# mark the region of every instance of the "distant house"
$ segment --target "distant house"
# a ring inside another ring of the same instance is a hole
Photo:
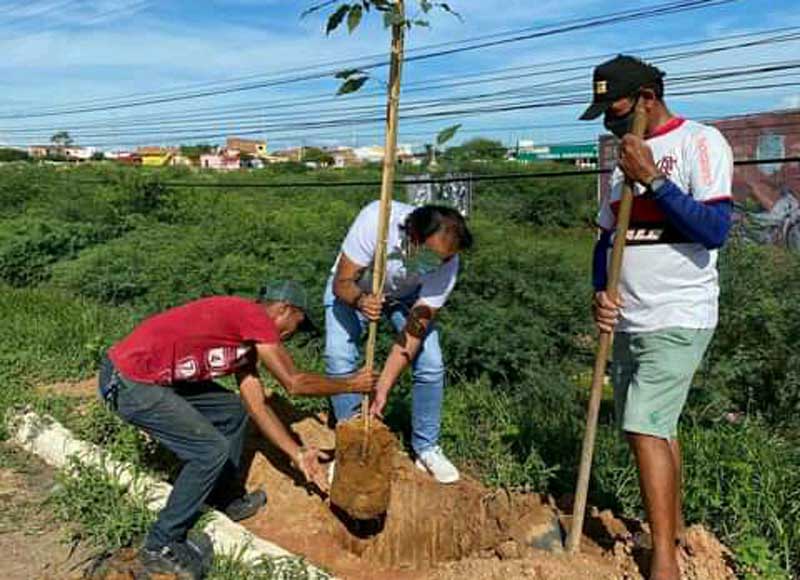
[[[300,162],[303,157],[303,147],[295,147],[282,150],[276,151],[269,157],[276,159],[281,160],[275,162]]]
[[[109,151],[104,153],[104,158],[123,165],[138,166],[142,164],[142,159],[138,154],[128,151]]]
[[[193,161],[190,157],[177,153],[171,157],[169,161],[169,165],[173,167],[190,167],[194,165]]]
[[[363,163],[382,163],[384,156],[384,148],[380,146],[366,146],[364,147],[360,147],[353,150],[356,157]]]
[[[240,161],[241,168],[256,169],[260,169],[264,168],[265,164],[265,160],[260,157],[242,157]]]
[[[67,147],[60,148],[63,154],[67,159],[69,161],[89,161],[97,151],[96,147],[65,146]]]
[[[525,164],[540,161],[567,161],[581,168],[591,168],[596,167],[598,159],[598,145],[594,143],[567,145],[534,145],[532,141],[520,141],[515,157],[517,161]]]
[[[338,168],[356,167],[362,164],[362,162],[355,153],[353,149],[349,147],[345,147],[334,147],[325,149],[325,152],[329,154],[334,160],[333,167]]]
[[[221,149],[213,153],[208,153],[200,155],[200,167],[204,169],[209,169],[221,171],[231,171],[240,169],[240,151],[231,149]]]
[[[154,146],[146,146],[137,148],[136,154],[141,158],[141,163],[143,166],[162,167],[169,165],[171,159],[177,152],[177,150],[173,148]]]
[[[33,145],[29,146],[27,150],[30,157],[36,159],[42,159],[47,157],[50,152],[51,146],[43,145]]]
[[[267,145],[266,141],[237,138],[238,137],[229,137],[226,141],[226,148],[229,150],[236,150],[243,154],[255,157],[263,157],[267,155]]]

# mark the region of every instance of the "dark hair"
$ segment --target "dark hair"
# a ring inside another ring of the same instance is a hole
[[[467,226],[465,219],[458,211],[450,207],[437,205],[427,205],[414,209],[406,219],[404,227],[416,243],[424,243],[429,237],[443,230],[451,235],[457,246],[457,251],[469,250],[473,245],[473,237]]]

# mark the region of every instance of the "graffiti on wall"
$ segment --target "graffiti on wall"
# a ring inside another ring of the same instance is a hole
[[[734,171],[733,193],[736,203],[735,232],[751,242],[777,244],[800,252],[800,163],[796,162],[749,164],[737,165]],[[792,110],[733,117],[707,122],[716,127],[724,134],[731,146],[736,160],[764,160],[800,157],[800,110]],[[604,135],[599,140],[599,164],[601,168],[612,169],[616,164],[617,140],[609,135]],[[601,198],[609,193],[609,174],[599,175],[598,193]]]
[[[407,200],[409,204],[417,206],[429,204],[439,204],[455,208],[466,218],[471,214],[473,197],[473,183],[470,174],[447,174],[436,177],[437,182],[431,182],[432,178],[428,173],[407,178],[406,183]]]

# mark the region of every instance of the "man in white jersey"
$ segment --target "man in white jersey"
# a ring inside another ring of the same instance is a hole
[[[351,375],[358,367],[360,355],[360,338],[368,322],[386,316],[399,333],[381,373],[370,412],[378,416],[382,413],[390,390],[404,370],[411,364],[413,371],[411,444],[417,458],[417,466],[428,472],[440,483],[453,483],[459,479],[459,472],[439,448],[439,438],[445,374],[437,327],[432,323],[436,314],[444,305],[455,284],[459,267],[459,253],[472,246],[472,237],[462,216],[452,208],[431,205],[417,208],[397,201],[392,202],[387,245],[387,270],[383,297],[371,295],[371,267],[375,255],[379,215],[379,202],[373,202],[363,208],[351,226],[332,271],[325,295],[326,331],[325,357],[327,374],[332,377]],[[359,411],[361,395],[336,395],[331,398],[336,420],[347,420]]]
[[[676,427],[694,374],[711,339],[718,317],[718,293],[717,254],[729,231],[732,208],[731,188],[733,167],[732,151],[718,130],[671,114],[664,102],[664,72],[633,57],[620,55],[594,69],[594,101],[580,119],[587,120],[604,115],[604,126],[620,138],[619,165],[611,176],[612,190],[608,199],[603,199],[599,215],[600,234],[594,254],[595,319],[600,332],[615,332],[612,369],[617,417],[631,447],[640,472],[640,488],[651,527],[654,546],[649,578],[656,580],[680,580],[676,546],[683,531],[681,508],[681,456]],[[619,298],[615,301],[606,293],[607,267],[624,179],[633,180],[635,195],[620,279]],[[642,102],[648,117],[645,140],[629,134],[637,102]]]

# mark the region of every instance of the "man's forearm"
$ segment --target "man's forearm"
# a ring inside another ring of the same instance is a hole
[[[355,392],[351,389],[347,380],[343,379],[326,377],[322,375],[311,373],[299,373],[292,378],[292,383],[287,389],[292,395],[313,396],[328,396],[344,393]]]
[[[296,457],[300,447],[277,415],[267,403],[260,383],[257,387],[250,385],[241,385],[240,390],[244,404],[248,414],[263,435],[292,459]]]
[[[385,390],[387,393],[397,381],[401,375],[416,357],[421,347],[422,340],[408,334],[407,332],[403,331],[400,338],[393,346],[385,363],[378,381],[377,390]]]

